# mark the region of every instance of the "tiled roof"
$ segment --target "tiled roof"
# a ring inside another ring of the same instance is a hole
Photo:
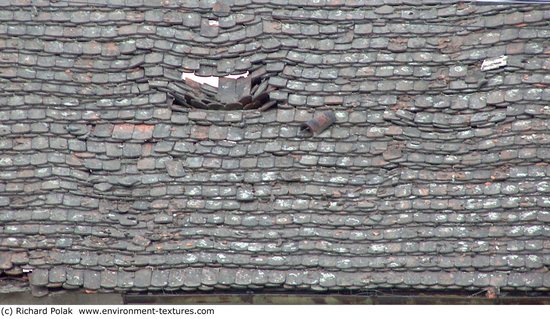
[[[550,165],[550,5],[481,5],[459,2],[442,4],[438,1],[378,0],[366,5],[357,0],[235,0],[216,4],[212,1],[136,0],[55,1],[1,0],[0,7],[0,269],[7,275],[19,275],[31,268],[30,284],[39,292],[41,287],[109,291],[181,291],[245,288],[303,289],[315,291],[398,288],[409,289],[481,289],[489,287],[525,290],[550,289]],[[182,71],[217,77],[265,67],[277,106],[266,111],[189,109],[172,105],[172,92],[194,90],[181,81]],[[337,122],[320,135],[305,137],[298,135],[301,123],[326,110],[334,110]],[[507,66],[481,72],[483,59],[507,55]]]

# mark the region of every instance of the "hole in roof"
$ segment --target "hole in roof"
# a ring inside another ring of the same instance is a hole
[[[252,71],[240,74],[217,77],[209,76],[211,77],[198,76],[194,73],[184,72],[181,78],[183,82],[177,83],[171,83],[169,93],[173,99],[172,104],[172,109],[182,111],[189,109],[230,110],[241,110],[256,109],[262,111],[268,110],[276,105],[276,101],[270,99],[270,93],[276,88],[268,84],[270,74],[266,72],[265,67],[260,67]]]
[[[192,72],[184,72],[182,75],[182,80],[185,80],[184,81],[188,79],[192,81],[197,82],[201,84],[206,84],[216,88],[218,88],[219,84],[219,81],[220,77],[212,76],[207,77],[205,76],[199,76]],[[241,74],[224,76],[223,78],[228,78],[237,79],[243,77],[248,77],[250,72],[246,72]]]

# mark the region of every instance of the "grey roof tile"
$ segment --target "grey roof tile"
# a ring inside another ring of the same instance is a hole
[[[156,287],[164,287],[168,285],[168,279],[171,272],[170,270],[155,270],[152,272],[151,279],[151,286]]]
[[[96,290],[100,288],[101,280],[101,273],[97,271],[89,270],[85,270],[83,274],[83,287],[87,289]]]
[[[116,287],[117,285],[117,271],[106,270],[101,273],[101,288],[111,289]]]
[[[185,172],[181,161],[168,161],[165,163],[168,174],[172,177],[179,177],[184,176]]]
[[[142,288],[147,288],[151,286],[152,271],[150,269],[144,268],[135,272],[135,278],[134,283],[135,287]]]

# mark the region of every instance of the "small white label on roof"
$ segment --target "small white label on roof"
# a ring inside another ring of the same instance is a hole
[[[481,66],[481,71],[486,71],[496,69],[507,65],[507,56],[503,56],[505,55],[495,58],[489,58],[484,60]]]

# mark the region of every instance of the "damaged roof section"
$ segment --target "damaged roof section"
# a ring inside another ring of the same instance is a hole
[[[269,1],[261,6],[248,0],[237,0],[213,10],[211,1],[149,1],[124,5],[107,0],[91,5],[69,2],[0,2],[0,269],[3,276],[28,276],[35,295],[54,289],[86,289],[93,292],[156,292],[217,291],[231,289],[274,289],[285,291],[364,291],[386,289],[500,291],[545,291],[550,289],[549,256],[550,148],[549,6],[527,5],[477,5],[473,3],[424,1],[370,1],[368,6],[356,1]],[[226,81],[218,88],[182,81],[183,72],[208,78],[250,72],[249,80]],[[482,61],[506,55],[506,64],[483,72]],[[266,107],[265,95],[278,104],[263,112],[245,110],[250,103],[261,109]],[[232,103],[241,103],[237,109],[223,110]],[[316,134],[302,136],[303,129]]]
[[[276,105],[278,101],[270,100],[270,93],[274,91],[275,87],[268,85],[270,75],[265,71],[265,67],[261,67],[249,73],[248,72],[243,76],[205,77],[204,79],[193,74],[183,73],[181,83],[175,82],[169,84],[165,81],[161,81],[151,82],[150,84],[158,89],[167,93],[172,99],[170,102],[172,110],[181,111],[186,111],[194,109],[221,110],[242,110],[257,109],[264,111]]]

